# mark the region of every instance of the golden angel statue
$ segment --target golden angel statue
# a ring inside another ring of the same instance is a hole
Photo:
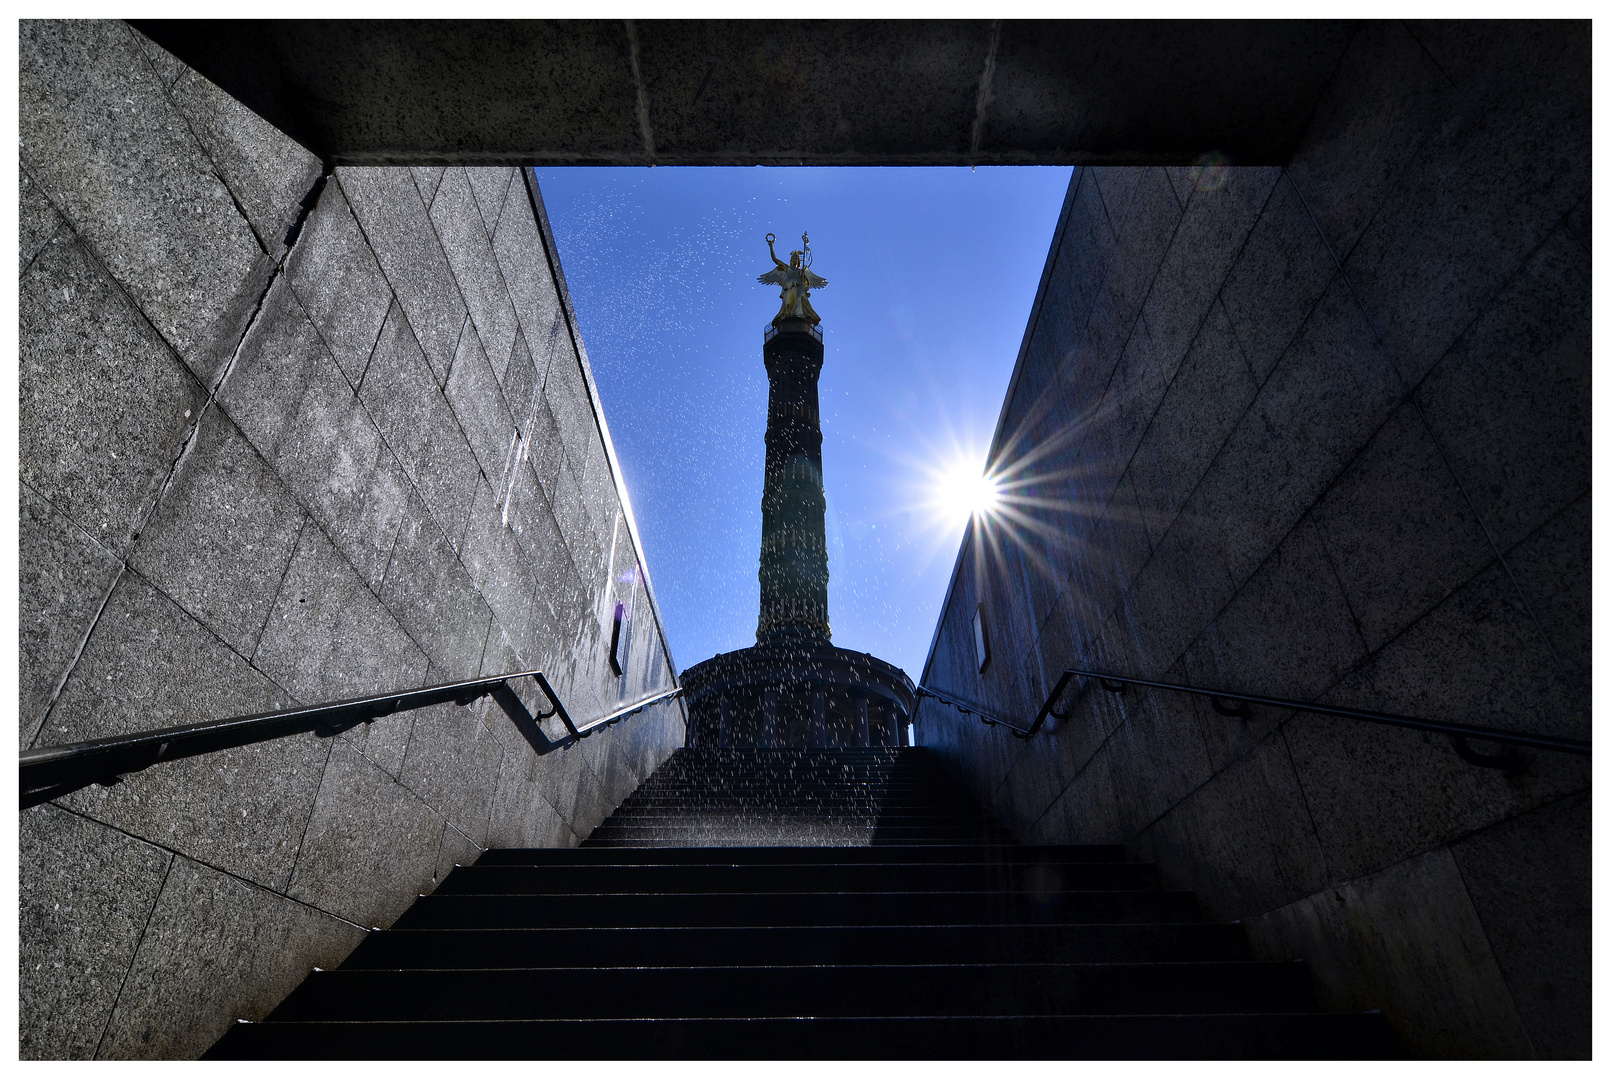
[[[766,240],[775,266],[773,270],[757,278],[760,283],[780,285],[782,303],[779,311],[772,321],[774,325],[787,318],[804,318],[814,325],[820,323],[820,318],[809,303],[810,289],[827,287],[829,281],[810,271],[811,257],[808,235],[802,234],[803,250],[792,251],[787,265],[778,258],[773,247],[776,239],[775,234],[767,233]]]

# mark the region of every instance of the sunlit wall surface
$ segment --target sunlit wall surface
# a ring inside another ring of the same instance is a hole
[[[753,643],[758,607],[757,571],[767,383],[761,356],[762,330],[778,309],[777,289],[754,281],[772,267],[763,237],[772,231],[783,259],[808,231],[817,271],[831,283],[811,297],[822,318],[827,352],[820,383],[829,557],[829,613],[835,645],[875,653],[915,675],[922,664],[1067,185],[1068,168],[896,169],[587,169],[536,170],[642,537],[676,661],[681,667]]]

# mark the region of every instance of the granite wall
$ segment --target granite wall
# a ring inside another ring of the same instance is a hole
[[[536,185],[516,168],[323,169],[313,156],[121,22],[23,22],[21,32],[20,745],[27,748],[537,667],[549,673],[572,715],[584,721],[675,681],[607,433]],[[20,1052],[24,1058],[195,1057],[237,1018],[259,1019],[314,966],[336,965],[371,927],[384,927],[458,862],[489,846],[576,844],[685,738],[681,704],[657,707],[568,749],[538,758],[494,705],[400,713],[331,739],[306,735],[168,764],[21,813]],[[628,664],[618,679],[607,664],[615,603],[632,612]]]
[[[1013,717],[1030,719],[1066,667],[1575,737],[1589,738],[1590,62],[1587,23],[1419,24],[1369,23],[1355,36],[1296,155],[1284,168],[1086,168],[1073,176],[991,455],[1011,491],[1010,509],[965,541],[922,682]],[[917,717],[918,740],[943,754],[1025,842],[1124,842],[1178,885],[1199,890],[1212,916],[1243,921],[1261,955],[1308,958],[1325,1004],[1338,1009],[1382,1008],[1412,1053],[1428,1056],[1585,1057],[1590,1053],[1589,761],[1525,750],[1526,774],[1514,778],[1462,762],[1446,740],[1417,732],[1260,708],[1243,721],[1183,695],[1081,687],[1069,718],[1026,742],[925,699]],[[994,658],[980,674],[972,621],[981,604]]]

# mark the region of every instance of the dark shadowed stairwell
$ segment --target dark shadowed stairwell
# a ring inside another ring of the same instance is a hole
[[[1379,1014],[1320,1013],[1303,962],[1254,962],[1240,926],[1204,922],[1194,894],[1160,889],[1152,865],[1127,861],[1120,846],[1023,847],[999,829],[923,749],[830,749],[680,749],[577,849],[490,849],[414,904],[390,930],[373,932],[336,971],[316,971],[262,1023],[238,1023],[206,1056],[213,1058],[1179,1058],[1339,1058],[1392,1056],[1397,1051]]]

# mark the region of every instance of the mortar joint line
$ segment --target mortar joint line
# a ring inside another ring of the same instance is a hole
[[[295,850],[284,880],[284,892],[288,895],[295,878],[295,872],[300,861],[300,855],[306,843],[312,820],[317,809],[320,795],[327,777],[335,743],[335,738],[326,740],[325,754],[319,770],[319,782],[315,785],[312,797],[309,799],[307,815]]]
[[[46,804],[62,812],[70,814],[139,842],[223,875],[252,888],[265,892],[365,931],[373,929],[359,924],[337,913],[246,877],[241,874],[170,846],[165,843],[133,832],[62,802],[58,799],[50,801]]]
[[[132,972],[151,921],[164,891],[177,857],[177,853],[169,849],[169,860],[142,926],[113,1002],[107,1013],[105,1024],[98,1039],[92,1059],[98,1059],[106,1037],[109,1032],[129,976]]]
[[[36,746],[43,734],[50,715],[81,658],[89,640],[100,621],[109,602],[118,585],[130,570],[126,561],[119,559],[117,571],[112,582],[102,597],[94,615],[90,620],[72,656],[62,672],[38,717],[29,741],[30,748]]]

